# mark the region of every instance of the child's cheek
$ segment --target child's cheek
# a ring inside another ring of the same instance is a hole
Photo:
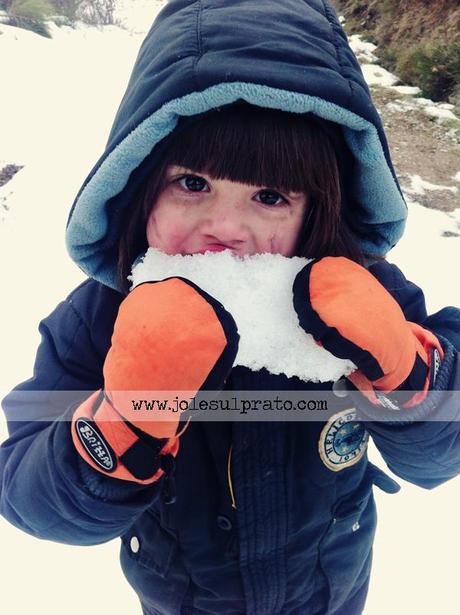
[[[290,238],[283,237],[278,233],[274,233],[270,238],[269,248],[270,249],[266,250],[273,254],[279,254],[288,257],[293,255],[294,245],[289,239]]]
[[[152,212],[147,225],[147,238],[149,247],[157,248],[166,253],[171,253],[177,240],[175,236],[176,234],[172,221],[166,216],[164,216],[161,211],[158,212]]]
[[[297,224],[288,219],[278,223],[275,227],[270,230],[269,236],[264,251],[289,257],[294,254],[298,233]]]
[[[146,228],[146,232],[147,240],[149,247],[156,248],[161,248],[161,234],[159,230],[157,221],[154,212],[152,212],[149,217]]]

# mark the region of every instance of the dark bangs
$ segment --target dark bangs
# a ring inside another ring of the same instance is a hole
[[[346,197],[348,191],[347,184],[353,177],[353,159],[347,147],[339,126],[310,114],[297,114],[257,107],[244,103],[238,103],[189,118],[181,118],[175,130],[158,146],[160,162],[139,189],[127,210],[119,246],[118,273],[121,287],[126,290],[129,286],[126,278],[136,257],[147,250],[146,225],[150,212],[163,188],[168,165],[178,165],[199,173],[205,173],[215,179],[222,179],[275,189],[285,192],[305,192],[308,202],[305,220],[299,236],[295,255],[308,257],[345,256],[361,264],[364,257],[350,223],[351,207],[347,206]]]
[[[180,124],[177,132],[171,140],[166,156],[168,163],[186,167],[197,172],[204,172],[216,179],[224,179],[248,184],[265,186],[289,192],[322,193],[325,187],[324,174],[336,178],[338,173],[336,159],[327,135],[317,120],[312,116],[289,113],[242,104],[237,104],[185,120],[183,130]]]

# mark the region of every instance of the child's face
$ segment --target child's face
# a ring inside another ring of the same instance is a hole
[[[157,248],[168,254],[191,254],[228,249],[241,256],[259,253],[272,253],[287,256],[293,255],[306,210],[308,198],[305,193],[283,193],[265,186],[253,186],[241,183],[214,179],[204,173],[197,173],[183,167],[169,166],[166,172],[165,186],[153,207],[148,220],[146,232],[149,246]]]

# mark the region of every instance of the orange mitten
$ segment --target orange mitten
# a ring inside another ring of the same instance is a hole
[[[104,390],[95,393],[76,409],[72,423],[72,437],[78,452],[94,469],[116,478],[147,484],[154,482],[167,471],[178,451],[181,432],[177,433],[180,414],[171,402],[164,408],[139,406],[139,399],[153,400],[156,392],[167,392],[171,401],[176,397],[194,397],[199,390],[221,389],[235,359],[239,338],[234,320],[221,304],[191,282],[181,278],[170,278],[163,281],[146,283],[137,286],[122,302],[115,322],[111,345],[103,366]]]
[[[317,342],[337,357],[352,360],[358,369],[347,378],[375,404],[382,404],[382,397],[375,391],[380,391],[385,394],[399,389],[410,393],[398,395],[398,400],[404,400],[404,407],[411,407],[425,398],[430,384],[431,369],[434,359],[443,359],[443,350],[435,335],[417,324],[407,321],[398,303],[377,279],[362,266],[344,257],[323,257],[308,264],[299,273],[294,282],[294,305],[302,328],[312,335]]]

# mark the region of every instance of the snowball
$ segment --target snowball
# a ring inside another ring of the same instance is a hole
[[[167,255],[156,249],[150,248],[140,262],[136,263],[129,278],[133,283],[132,288],[144,282],[161,280],[169,277],[178,276],[188,279],[219,301],[236,321],[240,339],[235,365],[248,367],[255,372],[265,367],[271,374],[284,374],[289,377],[296,376],[306,382],[317,382],[334,381],[356,369],[355,365],[350,361],[339,359],[315,343],[313,337],[300,327],[293,305],[292,287],[295,276],[311,260],[298,257],[289,258],[276,254],[260,254],[243,257],[234,256],[229,250],[190,255]]]

